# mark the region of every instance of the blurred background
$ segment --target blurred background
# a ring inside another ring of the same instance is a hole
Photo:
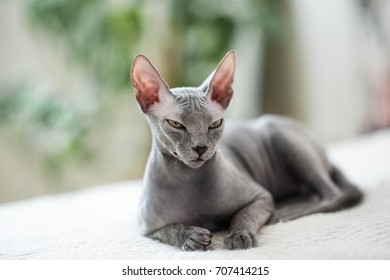
[[[235,94],[227,115],[227,119],[249,119],[268,112],[291,116],[301,121],[324,143],[338,141],[390,126],[390,1],[380,0],[186,0],[83,0],[0,0],[0,202],[5,202],[100,185],[111,182],[141,178],[149,150],[151,140],[147,124],[135,101],[129,77],[129,70],[132,59],[138,52],[147,55],[160,71],[170,86],[197,86],[205,79],[229,49],[237,50],[238,61],[234,87]]]

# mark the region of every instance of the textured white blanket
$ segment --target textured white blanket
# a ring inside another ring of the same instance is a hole
[[[143,237],[138,233],[136,217],[138,200],[141,190],[141,181],[119,183],[67,194],[43,197],[0,206],[0,259],[390,259],[390,132],[384,132],[337,144],[329,147],[330,156],[347,175],[365,191],[365,199],[360,206],[337,213],[317,214],[289,222],[264,227],[259,234],[260,247],[247,250],[231,251],[223,249],[222,242],[225,233],[218,233],[213,239],[213,245],[208,252],[183,252],[177,249]]]

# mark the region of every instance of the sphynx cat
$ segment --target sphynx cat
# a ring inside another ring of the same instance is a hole
[[[153,239],[187,250],[207,250],[212,241],[212,232],[228,229],[228,233],[224,240],[224,246],[228,249],[245,249],[258,246],[258,230],[266,224],[295,219],[303,216],[321,212],[337,211],[357,204],[362,196],[361,192],[328,160],[323,149],[305,130],[298,122],[286,117],[266,115],[254,120],[225,125],[224,114],[231,100],[233,93],[232,87],[235,69],[236,55],[234,51],[230,51],[206,80],[198,87],[169,88],[157,70],[145,56],[140,55],[134,58],[131,70],[131,77],[137,100],[150,125],[153,141],[144,176],[144,191],[141,203],[140,218],[144,234]]]

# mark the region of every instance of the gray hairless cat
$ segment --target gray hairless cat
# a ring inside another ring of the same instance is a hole
[[[144,190],[140,213],[143,230],[146,236],[186,250],[207,250],[212,240],[212,232],[224,229],[230,229],[224,240],[224,246],[229,249],[245,249],[257,246],[258,242],[257,234],[260,228],[266,224],[289,220],[314,213],[336,211],[353,205],[360,201],[362,194],[355,186],[348,181],[340,171],[329,162],[323,150],[308,134],[300,124],[286,117],[266,115],[255,120],[227,125],[224,132],[225,123],[223,115],[230,102],[233,92],[232,87],[236,56],[234,51],[229,51],[214,71],[201,86],[170,89],[156,69],[145,56],[139,55],[134,59],[131,70],[131,76],[137,100],[150,125],[153,138],[153,142],[144,177]]]

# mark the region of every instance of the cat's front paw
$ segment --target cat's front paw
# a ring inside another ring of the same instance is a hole
[[[212,233],[208,230],[203,228],[197,227],[192,227],[190,233],[184,242],[183,246],[182,244],[182,249],[188,251],[206,251],[208,247],[209,245],[210,247],[212,237],[213,237]]]
[[[241,249],[246,249],[256,247],[258,246],[257,238],[257,234],[253,232],[247,231],[236,231],[228,234],[224,240],[224,247],[230,250]]]

